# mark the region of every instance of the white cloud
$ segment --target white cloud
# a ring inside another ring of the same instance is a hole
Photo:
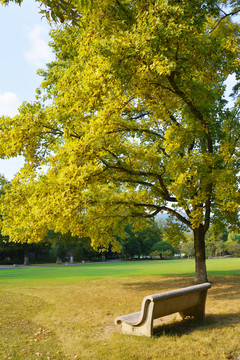
[[[20,100],[15,93],[11,92],[6,92],[2,94],[0,94],[0,115],[4,115],[13,116],[17,114],[18,107],[20,106],[21,102]]]
[[[47,31],[44,27],[38,25],[33,28],[30,32],[28,36],[31,44],[30,48],[27,52],[23,52],[23,54],[27,61],[32,64],[38,67],[43,65],[47,62],[51,61],[53,57],[50,48],[47,43],[43,38]]]

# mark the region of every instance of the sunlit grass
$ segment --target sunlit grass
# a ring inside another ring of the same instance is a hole
[[[142,298],[146,295],[192,285],[194,266],[193,261],[124,263],[118,264],[101,264],[48,268],[37,268],[1,270],[0,290],[0,359],[33,359],[70,359],[123,360],[134,359],[143,360],[182,359],[186,360],[197,359],[235,359],[240,353],[240,259],[209,260],[208,266],[210,270],[209,279],[213,284],[208,293],[205,325],[190,319],[181,321],[177,314],[157,322],[161,325],[155,328],[153,338],[138,337],[121,334],[120,327],[114,325],[114,318],[119,315],[140,310]],[[215,275],[220,271],[223,275]]]
[[[29,268],[23,267],[0,270],[0,281],[7,281],[11,280],[12,286],[17,281],[38,280],[40,281],[48,279],[50,281],[63,281],[64,277],[67,281],[73,280],[108,277],[136,276],[149,275],[194,275],[194,268],[195,264],[194,260],[172,260],[170,261],[142,261],[103,263],[85,264],[70,266],[71,265],[38,267],[33,266]],[[207,260],[208,273],[213,274],[240,275],[240,258],[222,258],[220,259],[211,259]]]

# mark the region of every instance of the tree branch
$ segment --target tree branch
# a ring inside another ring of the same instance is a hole
[[[221,17],[220,17],[214,26],[209,33],[211,33],[218,27],[222,20],[226,19],[228,17],[233,16],[239,13],[240,12],[240,8],[238,8],[233,11],[229,13],[225,13],[221,8],[220,10],[225,14]]]
[[[51,130],[51,131],[53,134],[62,136],[64,135],[64,131],[62,130],[60,130],[49,125],[43,124],[42,124],[44,128]],[[69,133],[70,137],[72,137],[80,139],[81,137],[81,136],[75,133],[75,134],[73,133]]]
[[[122,184],[122,182],[129,183],[135,183],[141,185],[143,185],[154,188],[155,190],[161,194],[162,199],[167,201],[176,203],[177,201],[175,197],[171,197],[168,192],[163,190],[164,189],[160,189],[155,185],[151,183],[149,183],[145,181],[137,179],[136,180],[132,179],[121,179],[119,180]]]
[[[138,216],[147,217],[147,218],[155,216],[160,212],[165,211],[171,214],[177,218],[179,220],[189,227],[191,227],[190,221],[188,220],[182,215],[175,210],[166,206],[159,206],[154,204],[140,203],[131,202],[123,201],[118,201],[115,203],[119,204],[128,205],[132,205],[136,207],[154,208],[155,210],[153,213],[149,214],[144,214],[139,212],[133,212],[133,216]]]
[[[107,132],[107,134],[117,133],[119,132],[130,131],[143,133],[145,132],[149,134],[158,136],[159,137],[163,140],[165,138],[160,134],[158,133],[148,129],[145,129],[129,127],[125,126],[127,127],[125,127],[115,130]]]
[[[206,201],[205,210],[205,218],[204,231],[206,232],[208,229],[210,224],[210,220],[211,206],[211,196],[209,195]]]
[[[197,109],[191,100],[189,100],[185,93],[179,88],[174,79],[176,74],[176,71],[173,71],[168,77],[170,83],[174,89],[176,94],[183,100],[190,110],[196,117],[206,129],[206,136],[208,147],[208,151],[211,153],[213,153],[213,147],[212,140],[210,134],[210,130],[200,111]]]
[[[119,162],[119,166],[110,164],[105,160],[101,158],[100,160],[104,165],[110,169],[112,169],[119,170],[130,175],[135,176],[144,176],[149,177],[147,176],[152,176],[156,178],[159,178],[160,175],[156,173],[152,172],[138,171],[133,171],[135,170],[125,168],[120,162],[118,158],[117,158]]]

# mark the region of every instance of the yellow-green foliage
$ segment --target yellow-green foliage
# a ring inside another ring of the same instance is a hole
[[[225,87],[224,81],[239,68],[239,26],[233,22],[231,15],[222,17],[223,12],[218,8],[226,2],[184,1],[116,1],[104,0],[90,10],[84,6],[79,26],[68,26],[52,31],[52,45],[56,58],[42,74],[44,79],[33,104],[23,104],[16,118],[1,117],[0,129],[1,156],[10,157],[21,153],[26,159],[25,166],[12,182],[12,186],[2,200],[3,232],[15,241],[40,241],[48,228],[64,233],[70,230],[73,235],[90,236],[95,247],[108,247],[110,240],[117,251],[117,244],[113,234],[121,231],[126,218],[132,218],[152,216],[166,210],[192,229],[203,227],[205,233],[210,223],[210,212],[216,213],[219,221],[224,219],[235,222],[239,204],[239,135],[238,100],[233,110],[226,110],[224,96]],[[231,11],[239,11],[233,1]]]
[[[70,0],[67,2],[64,0],[38,0],[40,7],[39,12],[45,16],[49,22],[59,22],[63,23],[64,21],[68,21],[70,20],[73,24],[77,24],[80,17],[78,10],[78,6],[84,6],[88,8],[92,0],[80,0],[76,2],[75,0]],[[8,5],[11,1],[20,5],[23,1],[23,0],[0,0],[1,5]]]

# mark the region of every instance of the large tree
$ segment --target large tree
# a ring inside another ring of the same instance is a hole
[[[211,222],[238,224],[239,196],[239,100],[235,93],[235,104],[230,108],[225,97],[226,81],[232,73],[239,79],[239,25],[234,22],[234,15],[240,11],[237,1],[143,0],[103,0],[90,10],[83,6],[79,26],[66,26],[52,32],[52,45],[56,58],[42,74],[44,78],[42,88],[38,90],[36,102],[23,105],[18,116],[14,118],[2,117],[0,128],[1,155],[6,157],[21,154],[25,157],[25,166],[5,196],[2,211],[4,217],[3,230],[13,238],[24,236],[22,232],[34,233],[34,239],[41,238],[48,227],[63,233],[69,231],[74,235],[91,237],[94,246],[108,246],[110,241],[115,244],[115,233],[121,232],[128,217],[138,225],[145,219],[165,211],[193,230],[196,262],[196,282],[203,282],[207,280],[205,260],[205,235]],[[40,172],[42,165],[47,165],[44,171]]]

